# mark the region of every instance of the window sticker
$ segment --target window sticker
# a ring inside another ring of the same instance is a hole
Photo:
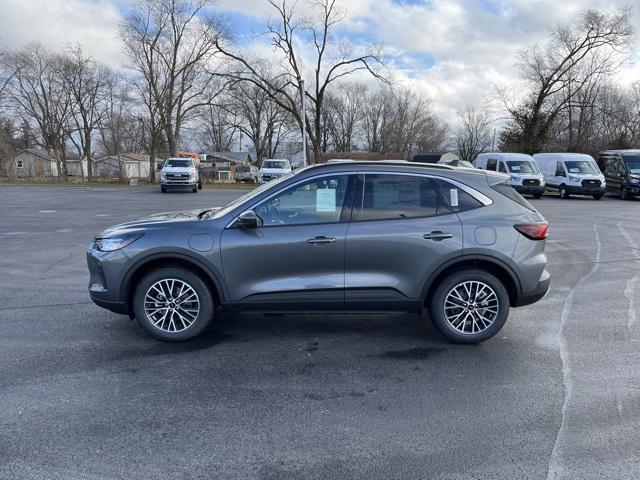
[[[316,212],[336,212],[336,198],[337,190],[333,189],[317,189],[316,192]]]
[[[458,207],[459,205],[458,194],[458,190],[454,188],[450,188],[450,202],[452,207]]]

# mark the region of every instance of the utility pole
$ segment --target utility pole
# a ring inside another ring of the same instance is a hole
[[[307,166],[307,151],[306,128],[306,118],[305,97],[304,80],[300,79],[301,103],[302,132],[303,157],[303,166]]]

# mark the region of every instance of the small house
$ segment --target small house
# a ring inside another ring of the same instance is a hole
[[[119,178],[125,180],[133,179],[148,178],[150,173],[150,160],[149,155],[128,153],[117,155],[109,155],[93,161],[93,175],[101,177]]]

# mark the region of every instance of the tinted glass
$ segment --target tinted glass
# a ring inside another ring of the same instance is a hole
[[[640,174],[640,155],[623,155],[623,160],[629,172],[633,174]]]
[[[444,198],[445,206],[448,210],[453,211],[457,213],[477,208],[482,206],[482,203],[460,188],[455,185],[444,180],[436,180],[437,183]],[[440,213],[445,213],[441,211]]]
[[[327,223],[335,223],[340,221],[348,184],[349,175],[338,175],[325,177],[298,185],[266,201],[255,209],[256,214],[262,221],[264,226],[293,225]]]
[[[391,175],[379,174],[366,174],[361,209],[358,220],[371,220],[394,219],[425,217],[437,215],[442,202],[441,197],[434,182],[430,179],[416,176]]]
[[[486,169],[489,170],[495,171],[496,170],[497,160],[495,159],[488,159]]]
[[[515,161],[508,161],[507,164],[510,172],[516,174],[535,174],[539,173],[537,166],[532,162],[524,160],[519,160]]]
[[[189,159],[170,159],[166,161],[165,166],[172,167],[186,168],[194,166],[193,165],[193,161]]]
[[[599,169],[594,162],[586,160],[581,160],[577,161],[566,161],[564,162],[569,173],[576,174],[595,174],[600,173]]]

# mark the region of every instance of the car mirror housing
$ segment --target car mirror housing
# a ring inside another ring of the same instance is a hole
[[[257,228],[259,223],[259,219],[254,210],[248,210],[241,213],[237,218],[237,225],[244,228]]]

